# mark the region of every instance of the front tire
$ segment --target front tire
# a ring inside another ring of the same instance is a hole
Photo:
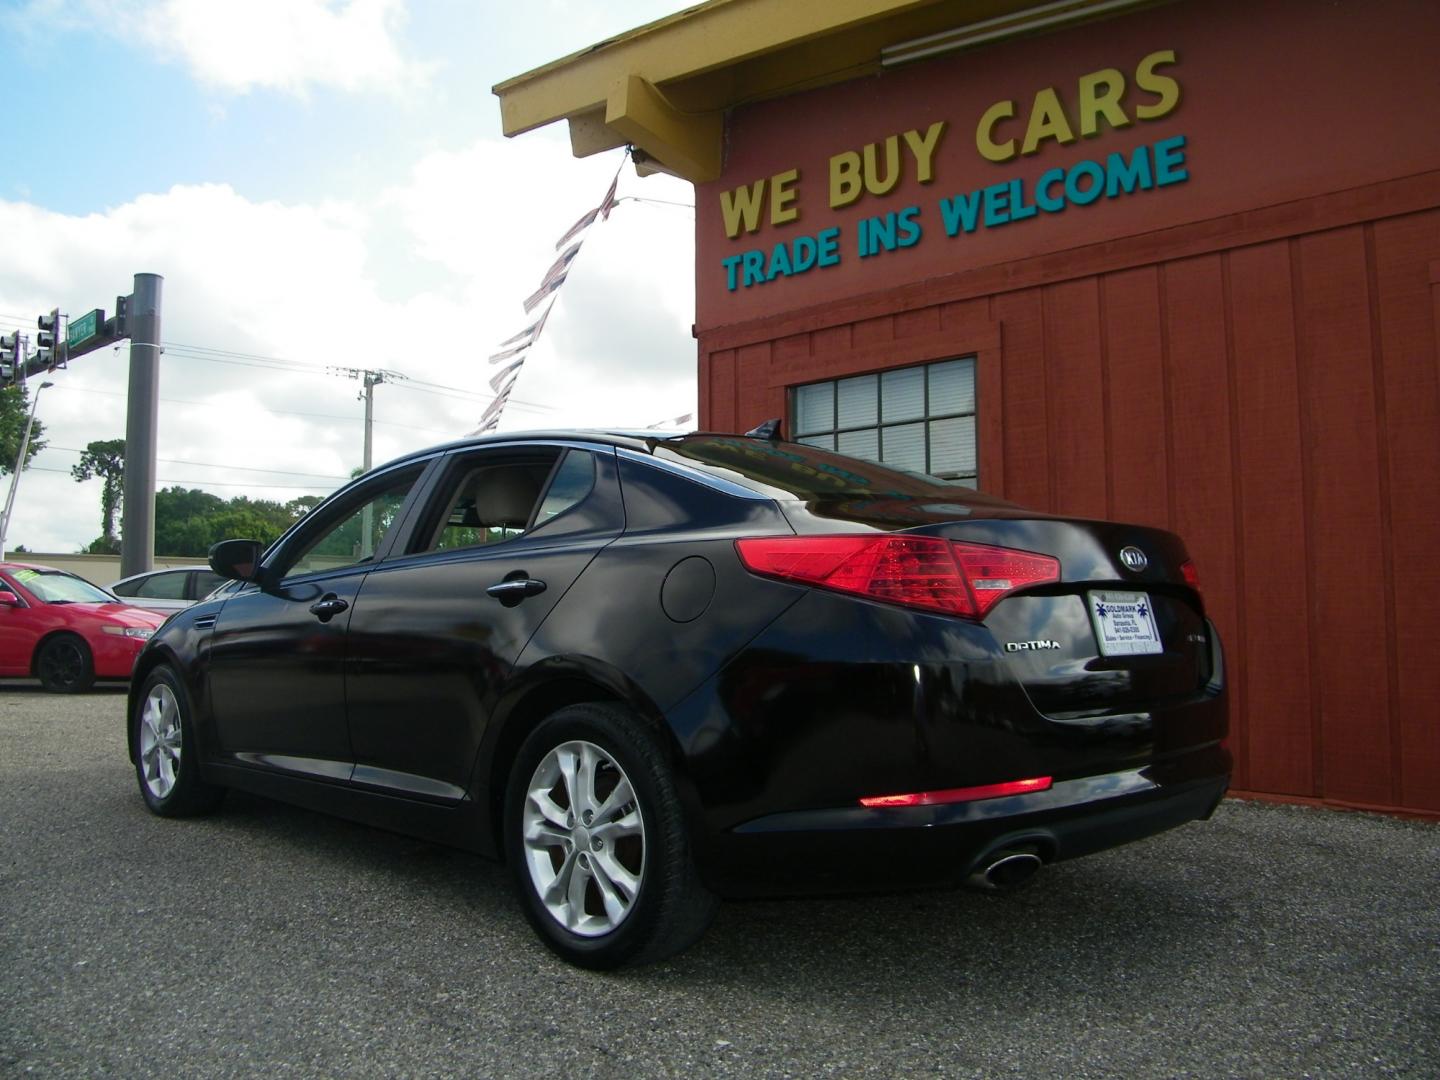
[[[131,721],[131,734],[137,777],[141,793],[148,808],[155,814],[166,817],[193,816],[213,811],[223,798],[224,789],[203,782],[199,775],[199,763],[189,696],[179,678],[171,668],[163,665],[154,669],[146,678]]]
[[[712,921],[718,901],[699,881],[669,760],[658,740],[632,712],[616,705],[589,703],[562,708],[540,724],[521,747],[511,772],[505,799],[504,834],[506,855],[525,914],[543,941],[562,958],[581,967],[604,970],[659,961],[692,945]]]
[[[35,666],[36,673],[44,689],[54,693],[78,693],[91,689],[95,680],[93,658],[90,648],[82,638],[70,633],[60,633],[45,641],[36,655]]]

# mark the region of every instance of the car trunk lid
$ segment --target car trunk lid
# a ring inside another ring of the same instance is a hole
[[[1200,596],[1187,577],[1188,553],[1179,537],[1160,529],[1096,520],[1063,519],[1029,512],[992,500],[961,500],[947,504],[909,499],[783,502],[790,523],[802,534],[877,530],[943,538],[959,545],[980,545],[1048,556],[1059,561],[1059,580],[1022,589],[1001,599],[983,615],[1008,668],[1041,713],[1056,719],[1076,719],[1145,709],[1179,701],[1203,691],[1212,676],[1211,643]]]

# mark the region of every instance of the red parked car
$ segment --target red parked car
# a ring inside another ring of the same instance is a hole
[[[165,617],[119,602],[113,595],[79,577],[50,567],[0,562],[0,676],[37,676],[48,691],[77,692],[90,688],[96,679],[128,679],[140,649],[162,623]]]

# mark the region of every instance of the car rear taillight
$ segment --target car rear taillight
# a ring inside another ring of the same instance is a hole
[[[917,607],[980,620],[1001,598],[1018,589],[1059,580],[1059,561],[1051,556],[985,545],[949,541],[934,537],[895,534],[852,536],[796,536],[751,538],[735,541],[742,563],[752,572],[907,606]]]
[[[1188,560],[1181,565],[1180,570],[1183,579],[1188,586],[1198,592],[1200,591],[1200,582],[1197,568],[1193,560]]]
[[[868,808],[937,805],[1002,797],[1048,790],[1052,787],[1052,777],[1047,776],[979,786],[902,794],[866,797],[859,798],[860,804]]]

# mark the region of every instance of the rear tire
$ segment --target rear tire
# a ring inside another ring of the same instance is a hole
[[[131,735],[137,777],[141,793],[148,808],[157,815],[167,817],[194,816],[214,811],[223,799],[224,789],[204,782],[200,779],[198,750],[194,733],[193,711],[184,685],[171,667],[160,665],[148,675],[136,700],[136,707],[131,719]]]
[[[699,879],[668,755],[654,734],[629,710],[612,704],[586,703],[563,708],[544,720],[523,743],[512,768],[505,798],[504,835],[506,855],[525,914],[545,944],[572,965],[599,970],[656,962],[684,950],[703,935],[719,904]]]
[[[36,655],[35,670],[43,688],[54,693],[77,693],[87,691],[93,686],[95,679],[93,656],[87,643],[74,633],[60,633],[45,641]]]

